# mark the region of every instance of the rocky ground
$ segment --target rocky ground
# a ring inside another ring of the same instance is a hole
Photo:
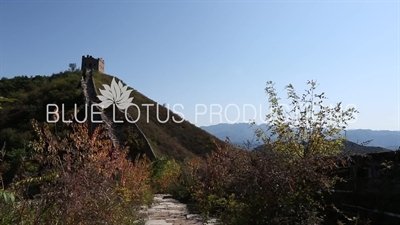
[[[151,208],[146,207],[142,207],[141,213],[145,219],[145,225],[216,225],[216,219],[210,219],[206,221],[200,216],[196,214],[191,214],[188,212],[187,205],[180,202],[174,199],[169,195],[163,195],[159,194],[154,196],[154,202]]]

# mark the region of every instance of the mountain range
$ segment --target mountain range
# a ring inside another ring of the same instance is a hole
[[[244,146],[244,143],[249,143],[251,147],[255,147],[260,145],[263,143],[261,141],[257,141],[255,135],[255,129],[260,128],[266,130],[267,126],[266,124],[256,125],[251,125],[247,123],[240,123],[232,124],[222,123],[214,125],[206,126],[201,126],[202,129],[214,135],[220,139],[224,140],[228,137],[231,142],[238,145]],[[365,146],[374,147],[379,147],[392,150],[397,150],[400,146],[400,131],[377,130],[363,129],[356,129],[352,130],[346,130],[345,134],[348,140],[348,141],[360,144],[364,143]]]

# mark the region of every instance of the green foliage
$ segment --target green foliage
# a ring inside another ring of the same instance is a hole
[[[6,203],[10,202],[14,202],[15,200],[15,198],[14,193],[4,190],[0,190],[0,194],[2,198]]]
[[[293,158],[301,158],[311,156],[328,156],[340,153],[343,149],[343,145],[345,138],[341,133],[346,127],[349,121],[355,118],[355,114],[359,112],[353,107],[343,110],[340,102],[333,107],[324,105],[324,100],[326,100],[325,93],[316,94],[317,83],[313,81],[306,82],[311,87],[300,97],[296,92],[292,84],[290,84],[285,87],[287,91],[287,98],[291,101],[289,105],[290,110],[284,109],[283,105],[279,103],[280,99],[277,94],[272,81],[268,81],[265,91],[269,96],[270,113],[266,115],[266,120],[269,126],[267,131],[257,130],[257,136],[263,140],[269,151],[273,151],[288,154]],[[271,135],[265,135],[268,131]]]
[[[155,192],[164,193],[168,193],[173,189],[176,184],[178,177],[180,174],[180,166],[172,159],[163,158],[159,158],[153,162],[152,171],[152,178],[153,188],[157,191]]]
[[[198,157],[194,157],[194,158],[186,160],[184,162],[180,167],[180,172],[179,176],[177,180],[171,189],[170,193],[177,199],[181,200],[182,201],[193,201],[194,199],[193,194],[194,194],[198,179],[198,172],[202,162],[202,158]]]
[[[41,122],[46,121],[46,108],[47,104],[57,104],[61,112],[61,105],[64,104],[65,108],[65,115],[62,115],[66,120],[73,112],[75,102],[81,112],[84,101],[80,83],[82,72],[77,71],[73,72],[64,72],[50,76],[37,76],[31,77],[23,76],[19,76],[12,78],[0,78],[0,95],[4,98],[15,100],[11,103],[2,101],[1,105],[0,116],[0,143],[7,142],[4,167],[2,171],[5,185],[6,187],[18,173],[18,169],[22,164],[22,159],[26,159],[30,157],[32,150],[28,145],[29,142],[35,139],[35,134],[30,123],[30,119],[35,119]],[[62,123],[61,119],[56,125],[52,124],[51,129],[56,129],[61,131],[66,125]],[[78,116],[82,116],[80,112]],[[51,108],[48,110],[55,110]]]

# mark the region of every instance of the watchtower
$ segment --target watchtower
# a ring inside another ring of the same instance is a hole
[[[105,64],[103,59],[101,58],[94,58],[90,55],[86,55],[88,56],[82,56],[82,63],[81,67],[82,71],[86,71],[86,69],[92,69],[98,71],[102,73],[104,73],[104,64]]]

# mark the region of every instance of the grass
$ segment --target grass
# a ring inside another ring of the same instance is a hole
[[[150,99],[135,89],[133,89],[130,97],[134,97],[133,102],[140,107],[140,118],[137,124],[145,134],[154,150],[157,157],[163,157],[172,158],[182,163],[186,159],[196,156],[203,156],[215,149],[215,145],[212,140],[215,139],[217,142],[222,144],[221,140],[185,120],[181,123],[175,123],[171,117],[180,118],[170,110],[168,120],[166,123],[159,123],[157,117],[157,111],[156,107],[158,104],[159,110],[159,119],[163,121],[167,119],[167,108]],[[103,89],[103,84],[107,84],[110,85],[113,77],[111,75],[95,73],[94,76],[94,80],[97,90],[97,94],[100,94],[99,88]],[[136,107],[130,107],[128,110],[129,114],[135,119],[139,116]],[[142,104],[154,104],[154,106],[149,108],[149,121],[146,120],[147,108]],[[130,137],[134,136],[132,129],[128,129],[127,140],[129,142]],[[115,79],[118,83],[118,78]],[[121,82],[126,85],[122,80]]]

